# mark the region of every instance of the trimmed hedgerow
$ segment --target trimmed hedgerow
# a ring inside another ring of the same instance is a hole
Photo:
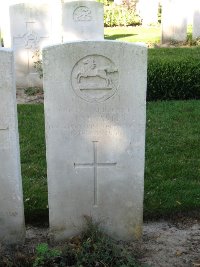
[[[141,20],[140,18],[134,10],[134,9],[126,7],[127,6],[118,6],[112,5],[110,6],[105,6],[104,9],[104,25],[105,27],[124,26],[132,26],[141,25]]]
[[[200,48],[167,48],[165,49],[157,49],[149,50],[148,71],[147,99],[148,101],[165,100],[179,100],[196,99],[200,99]]]

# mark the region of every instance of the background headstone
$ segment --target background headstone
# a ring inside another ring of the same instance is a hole
[[[20,164],[18,130],[17,121],[16,98],[16,91],[14,77],[14,69],[13,62],[14,64],[13,52],[12,52],[2,48],[0,50],[0,103],[1,101],[0,110],[0,243],[5,243],[9,244],[16,243],[24,242],[25,233],[24,220],[23,199]]]
[[[157,24],[158,22],[158,14],[159,0],[139,0],[137,3],[137,11],[139,15],[142,20],[142,24],[145,25]]]
[[[114,0],[114,4],[118,6],[123,5],[123,0]]]
[[[104,40],[104,17],[103,4],[101,3],[90,1],[73,1],[71,2],[67,2],[63,4],[62,15],[63,38],[63,42],[75,40]]]
[[[7,0],[5,1],[1,1],[0,8],[0,24],[2,27],[2,34],[4,41],[5,47],[10,48],[11,46],[10,22],[9,7],[16,4],[24,4],[22,3],[37,4],[48,3],[51,7],[52,18],[52,22],[53,38],[54,38],[56,43],[59,41],[60,43],[61,29],[61,7],[62,1],[60,0]]]
[[[15,52],[15,56],[16,78],[17,87],[23,87],[42,86],[42,81],[39,77],[38,73],[34,67],[34,62],[40,58],[36,52],[41,50],[45,46],[56,42],[55,39],[59,39],[59,36],[56,38],[53,37],[52,14],[52,10],[50,5],[46,3],[26,3],[14,5],[10,7],[10,15],[12,47],[14,48]],[[57,28],[58,32],[59,32],[59,27]],[[61,42],[61,35],[60,40]]]
[[[49,47],[43,50],[46,136],[49,203],[50,227],[51,233],[56,240],[64,239],[80,232],[84,223],[83,216],[87,215],[100,222],[108,234],[118,239],[128,240],[140,238],[142,233],[143,203],[144,150],[145,142],[145,108],[147,72],[147,48],[143,46],[109,41],[86,41],[67,43],[62,45]]]
[[[1,31],[1,27],[0,29],[0,47],[2,47],[2,42]]]
[[[199,38],[200,36],[200,1],[196,1],[194,7],[193,23],[193,30],[192,34],[194,39],[197,38]]]
[[[187,14],[186,1],[178,0],[163,0],[162,11],[162,43],[167,43],[171,41],[186,41],[187,35]]]

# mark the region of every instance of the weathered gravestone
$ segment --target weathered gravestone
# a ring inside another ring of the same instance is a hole
[[[0,48],[0,99],[1,103],[0,108],[0,243],[7,243],[9,244],[23,242],[25,233],[24,222],[23,202],[22,189],[20,166],[19,149],[18,131],[17,127],[16,94],[14,77],[13,56],[13,52]]]
[[[14,5],[10,7],[10,19],[11,27],[12,47],[14,48],[15,52],[16,78],[17,87],[42,86],[42,81],[39,77],[38,73],[34,67],[34,62],[39,61],[39,55],[37,52],[44,46],[52,43],[52,22],[51,7],[49,4],[41,3],[42,4],[36,3],[37,4],[29,3],[20,4]]]
[[[163,1],[162,10],[162,43],[167,43],[173,41],[186,41],[187,35],[187,17],[186,6],[187,2],[186,1],[178,0],[165,0]]]
[[[104,21],[103,4],[101,3],[90,1],[73,1],[71,2],[67,2],[63,4],[62,14],[63,42],[75,40],[104,40]]]
[[[105,230],[114,238],[126,240],[140,238],[142,232],[144,157],[145,135],[145,97],[147,74],[147,50],[145,46],[109,41],[85,41],[68,43],[61,45],[45,48],[43,52],[44,68],[45,112],[49,200],[50,228],[53,237],[57,240],[64,239],[78,233],[82,228],[84,215],[90,216],[95,220],[101,222]]]
[[[199,38],[200,36],[200,3],[199,1],[194,3],[197,3],[194,6],[193,24],[193,30],[192,34],[194,39],[197,38]]]
[[[145,25],[149,25],[158,23],[158,14],[159,0],[150,0],[152,1],[146,0],[140,0],[138,1],[137,2],[137,10],[139,14],[141,19],[142,19],[142,24]]]

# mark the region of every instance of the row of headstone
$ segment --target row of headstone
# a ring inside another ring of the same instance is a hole
[[[179,0],[135,0],[136,4],[136,11],[140,18],[143,26],[156,25],[158,22],[159,5],[161,5],[162,15],[162,43],[173,41],[171,40],[178,41],[185,41],[187,37],[187,23],[193,24],[193,39],[200,37],[200,0],[191,0],[190,2]],[[119,0],[114,0],[115,5],[123,5],[125,1]],[[127,4],[131,1],[126,1]]]
[[[27,87],[42,86],[42,82],[37,71],[33,64],[42,58],[40,52],[43,46],[74,40],[103,40],[104,36],[103,13],[103,5],[99,3],[91,1],[76,1],[63,3],[61,9],[61,0],[49,1],[51,2],[41,1],[37,1],[34,3],[23,3],[14,5],[10,7],[10,32],[11,40],[6,37],[4,43],[5,47],[12,47],[15,51],[15,57],[16,79],[17,87]],[[166,43],[172,41],[185,41],[187,37],[187,24],[186,3],[181,0],[163,0],[162,17],[162,43]],[[148,24],[156,22],[157,18],[159,0],[152,0],[149,6],[146,0],[139,0],[137,6],[138,10],[143,20],[143,24]],[[193,37],[196,38],[200,36],[200,5],[196,3],[195,8],[193,32]]]
[[[33,63],[41,59],[40,52],[43,46],[64,42],[71,40],[100,40],[104,39],[103,10],[103,5],[100,3],[90,1],[74,2],[67,2],[63,4],[61,10],[61,2],[57,0],[56,4],[48,3],[43,1],[40,3],[23,3],[10,6],[10,31],[11,41],[7,37],[4,42],[5,47],[11,47],[15,50],[16,82],[18,87],[23,87],[42,86],[42,82]]]
[[[168,43],[172,41],[186,41],[187,37],[188,13],[191,13],[192,18],[193,31],[192,35],[193,39],[200,38],[200,0],[191,0],[190,2],[179,0],[138,0],[136,4],[137,13],[140,17],[143,25],[150,25],[158,23],[158,13],[159,3],[162,7],[162,43]],[[123,5],[123,1],[118,1],[120,2],[115,1],[116,5],[117,4]]]
[[[200,3],[199,1],[195,1],[194,9],[193,24],[193,38],[200,38]]]
[[[159,4],[160,0],[138,0],[136,5],[137,11],[141,19],[142,23],[142,25],[156,25],[158,22],[158,12]]]
[[[187,1],[177,0],[163,0],[162,3],[162,43],[167,43],[173,41],[183,41],[183,42],[187,40],[187,36],[188,14],[188,10],[192,10],[193,18],[193,30],[192,35],[193,39],[199,38],[200,36],[200,1],[196,0],[188,2]]]
[[[103,15],[98,10],[99,4],[90,2],[66,3],[72,7],[67,10],[73,16],[70,28],[74,29],[73,34],[83,33],[79,30],[85,22],[91,26],[93,37],[99,40],[81,41],[70,41],[66,43],[43,48],[44,93],[46,144],[50,232],[53,240],[61,240],[79,233],[84,225],[84,216],[92,217],[94,221],[100,222],[105,231],[114,238],[124,240],[139,239],[142,233],[144,173],[145,119],[145,114],[147,70],[147,46],[102,40],[102,35],[101,27],[95,30],[93,22],[96,14]],[[13,53],[4,49],[0,51],[0,92],[1,96],[0,139],[0,202],[0,243],[13,243],[24,242],[24,226],[23,203],[20,168],[15,91],[13,65]],[[23,42],[28,49],[30,44],[40,40],[35,34],[38,24],[36,14],[29,9],[28,16],[31,20],[25,20],[16,14],[12,14],[24,25],[24,35],[17,34],[15,42]],[[49,37],[45,32],[41,32],[40,39]],[[17,10],[24,15],[21,4]],[[94,4],[97,10],[91,11]],[[80,28],[75,24],[80,22]]]
[[[187,2],[180,0],[165,0],[164,2],[163,0],[162,15],[162,43],[167,43],[171,41],[185,41],[187,37],[187,21],[186,4]]]

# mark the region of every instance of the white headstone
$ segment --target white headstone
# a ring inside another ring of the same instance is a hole
[[[1,31],[1,27],[0,29],[0,47],[2,47],[2,42]]]
[[[11,46],[10,22],[9,7],[16,4],[22,4],[27,3],[35,5],[38,4],[43,4],[47,3],[51,6],[52,22],[52,26],[53,36],[52,38],[55,44],[56,43],[61,42],[61,0],[7,0],[5,1],[1,1],[0,16],[0,25],[2,26],[2,30],[5,47],[10,48]]]
[[[82,228],[84,215],[90,216],[95,220],[101,222],[105,230],[112,236],[118,239],[128,240],[140,238],[142,233],[143,203],[143,192],[145,129],[145,109],[147,70],[147,48],[141,45],[107,41],[85,41],[68,43],[61,45],[45,48],[43,52],[44,68],[45,113],[48,177],[50,228],[53,237],[57,240],[64,239],[78,233]]]
[[[187,1],[177,0],[163,0],[162,11],[162,43],[166,43],[172,41],[186,41],[187,37],[187,9],[186,7]]]
[[[199,38],[200,36],[200,2],[198,1],[194,7],[193,23],[193,30],[192,34],[194,39],[197,38]]]
[[[42,86],[42,81],[39,77],[38,73],[34,67],[34,62],[39,59],[35,53],[37,50],[41,50],[42,47],[46,45],[54,42],[52,34],[52,17],[51,6],[48,4],[42,3],[40,4],[26,3],[24,4],[18,4],[10,7],[11,32],[12,40],[12,46],[15,50],[16,72],[16,79],[17,87]]]
[[[63,42],[75,40],[104,40],[104,19],[103,4],[101,3],[90,1],[74,1],[72,2],[67,2],[63,4],[62,26],[63,28]]]
[[[13,52],[2,48],[0,50],[0,103],[1,101],[0,110],[0,243],[4,243],[9,244],[23,242],[25,236],[24,217],[23,203],[22,186],[20,166],[19,145],[16,103],[16,91],[14,77],[14,63]]]
[[[123,0],[114,0],[114,4],[118,6],[123,5]]]
[[[142,24],[145,25],[149,25],[158,23],[158,14],[159,0],[139,0],[137,3],[137,11],[142,20]]]

